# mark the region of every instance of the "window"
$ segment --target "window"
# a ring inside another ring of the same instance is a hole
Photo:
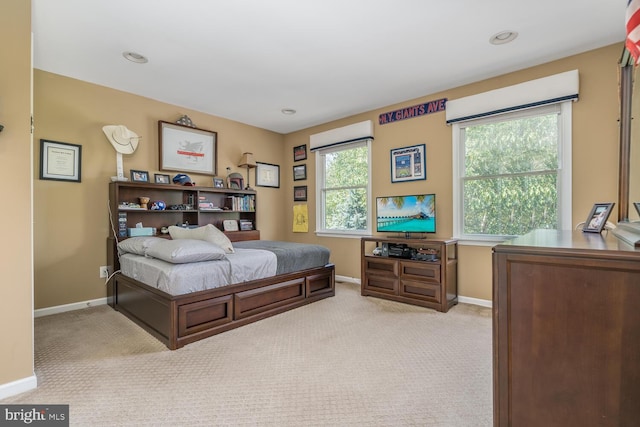
[[[453,124],[454,159],[454,235],[460,239],[481,240],[502,240],[506,237],[521,235],[538,228],[559,229],[571,229],[571,100],[559,103],[478,119]]]
[[[355,142],[342,144],[316,150],[317,192],[316,190],[317,222],[316,233],[325,234],[344,236],[359,236],[371,234],[370,193],[370,155],[371,139]]]

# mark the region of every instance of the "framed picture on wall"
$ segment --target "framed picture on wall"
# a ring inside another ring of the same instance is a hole
[[[306,164],[301,164],[303,165],[297,165],[293,166],[293,177],[294,181],[302,180],[306,180],[307,179],[306,168]]]
[[[266,163],[256,162],[256,186],[280,188],[279,181],[279,166],[274,164],[270,164]]]
[[[307,186],[295,186],[294,189],[294,201],[307,201]]]
[[[308,159],[307,158],[307,154],[306,145],[302,145],[294,147],[293,151],[294,155],[294,161],[299,161]]]
[[[81,166],[82,146],[79,145],[41,139],[40,142],[40,179],[45,180],[53,180],[75,182],[81,182]]]
[[[390,153],[391,163],[391,183],[419,180],[425,180],[427,176],[426,172],[425,145],[421,145],[392,149]]]
[[[208,175],[216,175],[217,153],[217,133],[215,132],[167,122],[159,121],[159,170],[176,171],[183,173],[194,173]]]

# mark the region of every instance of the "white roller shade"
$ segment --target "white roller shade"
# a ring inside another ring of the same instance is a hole
[[[342,127],[333,129],[310,136],[310,149],[311,151],[330,146],[368,139],[373,139],[373,122],[369,120]]]
[[[531,107],[570,100],[577,100],[579,91],[579,77],[578,70],[570,71],[482,93],[466,97],[448,101],[446,107],[446,119],[448,124],[456,122],[464,121]]]

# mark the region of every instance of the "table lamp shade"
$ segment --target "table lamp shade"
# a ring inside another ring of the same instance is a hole
[[[243,154],[239,164],[237,165],[240,167],[252,168],[256,167],[256,164],[253,158],[253,154],[248,152],[243,153]]]

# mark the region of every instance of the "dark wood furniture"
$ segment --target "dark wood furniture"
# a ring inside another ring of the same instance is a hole
[[[640,419],[640,286],[640,252],[613,236],[575,231],[539,230],[510,242],[495,246],[493,250],[493,334],[494,380],[494,426],[637,426]]]
[[[109,282],[107,295],[109,304],[149,332],[172,350],[213,335],[335,295],[335,267],[330,265],[183,295],[174,296],[116,272]],[[107,241],[108,264],[118,270],[117,242],[124,238],[116,236],[120,202],[144,196],[170,204],[188,203],[190,194],[225,197],[229,194],[252,194],[251,191],[218,190],[211,188],[170,186],[148,184],[110,183],[111,221],[115,224]],[[177,211],[127,211],[128,222],[143,221],[144,225],[155,227],[170,225],[178,221],[187,221],[191,224],[204,225],[210,223],[217,225],[224,219],[252,218],[255,225],[255,211],[212,212],[193,209]],[[258,230],[226,232],[231,241],[254,240],[261,238]]]
[[[367,237],[361,239],[361,295],[377,297],[432,308],[445,313],[454,305],[458,303],[457,282],[457,240],[413,239],[382,237]],[[394,257],[386,255],[373,255],[374,248],[382,249],[383,245],[405,245],[412,249],[434,249],[436,253],[436,261],[429,261]]]
[[[146,227],[154,227],[159,234],[161,227],[180,224],[201,225],[212,224],[223,231],[223,220],[244,220],[251,221],[253,225],[252,230],[224,232],[235,241],[246,240],[259,240],[260,238],[256,222],[256,192],[252,190],[236,190],[225,188],[219,188],[194,186],[167,185],[144,183],[120,182],[110,182],[109,187],[109,205],[116,236],[120,237],[118,231],[119,221],[119,213],[126,217],[126,228],[134,228],[139,221]],[[139,197],[149,197],[149,204],[158,201],[163,201],[168,209],[162,210],[141,210],[129,209],[120,207],[124,202],[133,203],[139,203]],[[210,203],[219,210],[200,208],[199,203]],[[171,206],[178,207],[191,206],[191,209],[170,209]]]

